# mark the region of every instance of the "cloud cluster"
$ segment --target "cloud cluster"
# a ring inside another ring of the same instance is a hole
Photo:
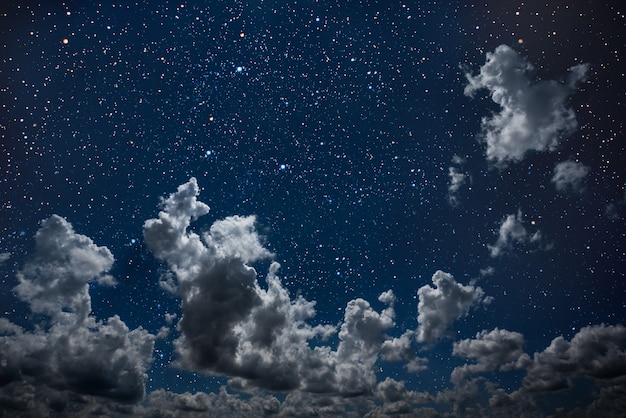
[[[435,287],[426,284],[418,290],[418,327],[416,331],[417,341],[430,344],[444,336],[447,329],[456,320],[468,314],[471,308],[477,305],[490,303],[491,298],[486,296],[481,288],[469,285],[464,285],[457,282],[452,275],[439,270],[434,273],[432,280]]]
[[[492,371],[497,369],[504,371],[523,368],[527,366],[530,360],[528,355],[524,353],[523,349],[525,342],[524,338],[522,334],[501,329],[496,328],[491,331],[482,331],[476,334],[476,338],[463,340],[453,343],[453,355],[475,360],[476,364],[468,364],[455,368],[452,373],[451,380],[457,384],[465,380],[468,375],[476,373]]]
[[[314,392],[334,392],[350,395],[365,393],[372,390],[376,382],[374,366],[382,346],[386,345],[386,356],[401,357],[397,352],[408,347],[394,347],[394,341],[387,338],[386,331],[394,325],[394,294],[390,291],[381,294],[379,301],[389,306],[379,314],[363,299],[352,300],[346,306],[344,319],[338,333],[339,343],[335,351],[324,345],[311,348],[309,342],[315,338],[323,340],[337,334],[337,328],[330,325],[311,326],[307,321],[315,316],[315,303],[300,297],[292,299],[277,275],[279,264],[271,261],[265,280],[267,287],[261,288],[255,269],[249,264],[274,256],[264,247],[255,227],[255,218],[234,216],[216,222],[201,236],[188,229],[192,220],[209,212],[209,207],[196,199],[199,192],[197,181],[193,178],[164,200],[158,218],[147,220],[144,225],[145,241],[156,257],[166,262],[176,278],[175,287],[182,301],[182,316],[178,324],[180,336],[174,343],[179,356],[178,365],[184,368],[230,376],[231,387],[246,390],[256,387],[278,391],[300,390]]]
[[[491,99],[501,107],[500,113],[482,119],[482,139],[487,145],[486,155],[488,160],[498,164],[521,161],[529,151],[550,151],[557,148],[562,139],[570,135],[577,126],[574,111],[567,106],[568,97],[574,92],[577,84],[585,79],[589,65],[580,64],[570,68],[566,82],[562,83],[552,80],[533,82],[530,77],[533,67],[528,61],[507,45],[500,45],[492,53],[487,53],[486,61],[476,76],[466,72],[467,83],[464,94],[471,96],[479,89],[488,89]]]
[[[590,173],[590,168],[579,162],[569,160],[567,161],[561,162],[556,165],[553,172],[553,176],[551,180],[558,192],[565,193],[569,192],[576,193],[581,193],[583,190],[583,180]]]
[[[30,306],[31,311],[40,319],[31,332],[4,318],[0,319],[0,381],[2,385],[0,397],[1,407],[14,408],[27,407],[33,399],[29,400],[28,393],[52,392],[46,399],[55,404],[47,406],[62,410],[67,402],[67,392],[102,397],[125,403],[131,403],[142,399],[145,393],[146,372],[150,366],[155,337],[142,328],[130,330],[117,315],[100,322],[91,314],[91,299],[89,293],[89,283],[94,281],[107,285],[115,282],[107,272],[115,260],[108,248],[97,246],[88,237],[76,233],[68,222],[59,216],[54,215],[42,222],[36,236],[35,256],[17,273],[18,284],[14,289],[16,295]],[[6,395],[16,391],[25,395],[18,398]],[[14,400],[7,404],[9,398]]]
[[[555,338],[543,352],[535,353],[533,361],[523,382],[524,389],[531,391],[548,391],[561,389],[571,386],[573,378],[584,376],[601,379],[610,379],[626,375],[626,328],[622,325],[609,326],[602,324],[584,327],[569,341],[562,337]]]
[[[542,236],[540,231],[530,234],[525,227],[523,223],[522,213],[520,209],[517,214],[511,214],[506,216],[499,227],[498,238],[496,242],[492,245],[487,245],[490,252],[491,257],[498,257],[511,250],[517,245],[531,244],[538,245],[542,241]]]

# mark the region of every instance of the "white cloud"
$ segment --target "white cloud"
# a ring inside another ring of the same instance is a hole
[[[519,333],[496,328],[491,331],[482,331],[476,334],[476,338],[462,340],[454,343],[453,348],[453,355],[468,358],[476,361],[476,364],[468,364],[455,368],[452,373],[452,381],[458,384],[469,375],[475,373],[486,372],[498,369],[502,371],[524,368],[530,363],[530,358],[524,353],[523,348],[525,341],[523,336]]]
[[[42,222],[36,236],[36,251],[32,259],[17,274],[19,283],[14,290],[19,299],[29,304],[32,311],[48,318],[38,322],[32,331],[27,331],[5,319],[0,322],[0,380],[13,385],[1,388],[3,394],[17,387],[33,392],[67,390],[80,394],[107,398],[121,402],[136,402],[145,395],[146,370],[150,367],[155,337],[141,328],[132,330],[116,315],[105,321],[98,321],[91,313],[90,282],[113,283],[106,273],[114,261],[109,249],[94,244],[88,237],[75,233],[71,225],[61,217],[54,215]],[[64,396],[56,392],[46,398]]]
[[[486,61],[476,76],[466,72],[468,83],[465,88],[465,94],[471,96],[478,90],[484,88],[490,92],[492,100],[501,107],[501,112],[482,119],[482,139],[487,145],[486,155],[488,160],[500,164],[512,161],[521,161],[529,151],[550,151],[557,148],[562,139],[570,135],[577,127],[574,111],[567,106],[568,97],[574,90],[578,82],[584,80],[588,69],[588,64],[580,64],[570,68],[567,83],[560,83],[553,80],[533,82],[528,74],[533,70],[533,66],[511,48],[505,45],[500,45],[491,53],[487,53]]]
[[[542,239],[542,235],[540,231],[530,234],[524,226],[523,223],[522,211],[519,209],[517,214],[513,214],[507,215],[500,225],[497,241],[492,245],[487,245],[490,251],[491,257],[497,257],[502,255],[506,252],[510,251],[517,245],[532,244],[539,245]]]
[[[279,391],[296,390],[358,394],[371,391],[376,382],[374,365],[387,338],[385,332],[394,325],[393,294],[390,290],[380,295],[379,301],[389,306],[381,312],[376,312],[363,298],[348,302],[338,335],[339,343],[336,352],[325,346],[310,348],[309,341],[314,338],[326,339],[338,331],[329,325],[310,326],[307,321],[315,315],[315,303],[300,297],[292,299],[277,275],[279,264],[272,261],[266,278],[267,289],[260,288],[256,271],[248,263],[272,258],[273,254],[266,249],[255,229],[255,218],[235,216],[216,221],[202,237],[188,230],[191,220],[208,212],[208,206],[196,199],[200,189],[193,178],[164,200],[159,217],[144,222],[144,235],[148,246],[157,258],[166,261],[177,279],[176,287],[182,300],[182,316],[178,324],[180,336],[174,343],[179,356],[178,365],[187,369],[231,376],[230,386],[246,391],[255,387]]]
[[[85,320],[92,309],[88,283],[93,280],[106,284],[115,282],[105,274],[112,266],[114,258],[108,248],[96,246],[90,238],[74,232],[71,225],[64,219],[55,214],[41,223],[41,227],[36,234],[36,260],[25,265],[17,275],[19,283],[14,289],[19,298],[28,303],[34,312],[51,315],[56,320],[61,320],[66,316],[81,322]],[[66,309],[77,315],[67,315]]]
[[[579,193],[583,192],[583,181],[590,171],[590,168],[581,163],[569,160],[557,164],[554,169],[553,176],[551,180],[554,184],[557,191],[564,193],[568,192]]]
[[[622,325],[606,325],[602,324],[584,327],[569,341],[562,337],[556,337],[543,352],[535,353],[533,361],[523,382],[524,389],[531,391],[546,391],[562,389],[571,386],[572,380],[577,377],[584,376],[600,379],[609,379],[626,376],[626,328]]]
[[[426,285],[420,288],[417,293],[419,298],[418,309],[418,316],[417,341],[430,344],[443,336],[448,328],[455,320],[468,314],[471,308],[479,304],[487,304],[491,301],[491,297],[485,297],[483,290],[479,287],[461,284],[455,281],[453,276],[442,271],[436,271],[432,277],[432,281],[435,286]]]

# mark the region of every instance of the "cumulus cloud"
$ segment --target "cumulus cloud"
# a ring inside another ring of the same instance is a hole
[[[482,331],[476,334],[476,338],[472,339],[465,339],[454,343],[453,348],[453,355],[475,360],[476,364],[468,364],[455,368],[452,373],[452,381],[458,383],[471,374],[492,371],[498,369],[502,371],[524,368],[530,361],[529,356],[523,352],[523,348],[525,341],[523,336],[519,333],[496,328],[491,331]]]
[[[569,341],[562,337],[556,337],[543,352],[535,353],[533,361],[523,382],[524,389],[531,391],[544,391],[555,390],[570,387],[574,378],[584,376],[599,379],[611,379],[626,375],[626,328],[622,325],[606,325],[602,324],[584,327]]]
[[[581,163],[569,160],[556,164],[553,172],[553,176],[551,180],[558,192],[565,193],[569,192],[580,193],[583,191],[583,180],[588,175],[590,168]]]
[[[506,216],[500,225],[498,237],[497,241],[492,245],[487,245],[490,251],[491,257],[498,257],[511,250],[517,245],[532,244],[539,245],[542,239],[542,236],[540,231],[530,234],[525,227],[523,223],[523,217],[520,209],[517,214],[511,214]]]
[[[114,260],[108,248],[98,246],[89,238],[74,231],[70,223],[55,214],[42,222],[36,236],[35,256],[17,273],[18,284],[14,289],[16,296],[30,306],[31,312],[44,315],[31,332],[3,318],[0,322],[0,380],[5,384],[0,391],[4,394],[19,387],[27,393],[51,390],[58,394],[45,399],[63,398],[63,391],[106,398],[121,402],[136,402],[145,395],[146,370],[150,367],[155,337],[140,327],[131,331],[117,315],[100,322],[91,314],[90,282],[113,283],[113,279],[107,274]],[[63,402],[55,406],[62,409]],[[26,402],[25,408],[32,403]]]
[[[27,263],[17,275],[19,284],[14,289],[19,298],[29,304],[33,312],[47,314],[58,320],[70,318],[81,323],[86,320],[91,309],[88,283],[93,280],[105,283],[114,282],[106,273],[112,266],[114,258],[108,248],[96,246],[90,238],[74,232],[72,226],[64,219],[57,215],[53,215],[42,223],[35,237],[36,243],[36,258],[34,262]],[[72,313],[65,312],[68,308]]]
[[[344,319],[338,332],[339,344],[335,352],[326,346],[311,347],[309,343],[312,338],[325,339],[337,333],[337,328],[329,325],[312,326],[308,322],[315,314],[315,303],[300,297],[292,298],[277,276],[279,264],[271,261],[266,278],[267,289],[261,288],[256,271],[250,264],[266,259],[271,260],[273,254],[265,248],[255,228],[255,218],[235,216],[216,221],[202,237],[188,229],[192,220],[209,212],[209,206],[197,200],[199,190],[196,179],[192,178],[162,202],[163,209],[157,218],[145,221],[144,234],[147,245],[156,257],[166,262],[176,278],[175,288],[182,300],[182,315],[178,325],[180,336],[174,343],[179,357],[177,365],[187,369],[231,376],[230,386],[244,391],[256,387],[279,391],[301,390],[313,392],[335,392],[352,395],[368,392],[375,384],[374,365],[387,338],[385,332],[394,325],[394,294],[390,291],[381,294],[379,300],[389,306],[379,314],[363,298],[350,301],[346,306]]]
[[[5,253],[0,253],[0,264],[4,263],[6,261],[11,258],[11,253],[9,252],[3,252]]]
[[[577,125],[574,111],[567,106],[567,101],[579,82],[584,80],[589,66],[585,64],[580,64],[570,68],[568,77],[565,83],[560,83],[554,80],[531,81],[530,74],[534,68],[527,60],[507,45],[500,45],[492,52],[487,53],[486,61],[476,76],[466,72],[467,83],[464,93],[471,97],[478,89],[488,89],[491,99],[501,107],[500,112],[482,119],[482,133],[481,138],[487,145],[487,159],[498,164],[521,161],[529,151],[550,151],[557,148],[562,139],[572,134]]]
[[[469,285],[464,285],[456,281],[452,275],[438,270],[432,277],[432,281],[435,286],[425,285],[418,290],[418,316],[417,341],[430,344],[443,336],[448,328],[455,320],[467,315],[472,307],[481,304],[488,304],[493,299],[486,296],[481,288]]]

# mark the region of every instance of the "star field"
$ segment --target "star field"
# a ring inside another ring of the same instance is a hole
[[[431,2],[245,1],[230,2],[8,3],[0,6],[0,280],[0,411],[2,416],[82,416],[104,410],[104,415],[171,416],[263,416],[502,416],[521,415],[617,416],[623,411],[626,341],[624,205],[624,73],[622,69],[624,13],[617,5],[574,1],[553,5],[538,2],[462,4]]]

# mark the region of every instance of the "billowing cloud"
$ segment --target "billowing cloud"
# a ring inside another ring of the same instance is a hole
[[[476,364],[468,364],[455,368],[452,373],[452,381],[458,383],[469,375],[475,373],[492,371],[498,369],[502,371],[524,368],[530,361],[528,355],[524,353],[523,349],[525,342],[524,337],[519,333],[496,328],[491,331],[482,331],[476,334],[476,338],[472,339],[465,339],[454,343],[453,348],[453,355],[475,360]]]
[[[4,400],[5,394],[17,388],[25,393],[52,391],[57,394],[45,397],[51,401],[64,398],[63,391],[70,391],[78,394],[108,398],[122,403],[139,401],[145,394],[146,371],[150,366],[155,337],[140,327],[131,331],[117,315],[100,322],[91,314],[90,282],[96,281],[104,285],[115,282],[107,272],[115,261],[108,248],[98,246],[88,237],[74,232],[70,223],[55,214],[42,222],[36,236],[36,247],[34,256],[17,274],[19,284],[14,289],[17,296],[29,305],[33,313],[44,315],[31,332],[3,318],[0,322],[0,380],[5,384],[0,391]],[[60,402],[55,408],[62,412],[64,403]]]
[[[584,327],[569,341],[562,337],[556,337],[543,352],[535,353],[533,361],[523,382],[524,389],[531,391],[545,391],[561,389],[571,386],[573,378],[584,376],[599,379],[611,379],[626,375],[626,328],[622,325],[606,325],[602,324]]]
[[[528,61],[507,45],[500,45],[492,52],[487,54],[486,61],[477,75],[466,74],[468,82],[465,88],[465,95],[472,96],[477,90],[485,88],[490,92],[492,100],[501,107],[500,113],[482,119],[482,139],[487,145],[487,159],[498,164],[521,161],[529,151],[550,151],[557,148],[562,139],[572,134],[577,125],[574,111],[567,106],[568,97],[575,90],[577,83],[585,79],[588,68],[588,64],[580,64],[570,68],[567,81],[563,84],[553,80],[533,82],[530,77],[533,67]]]
[[[517,245],[532,244],[539,245],[542,239],[542,236],[540,231],[530,234],[525,227],[523,223],[522,211],[520,209],[517,214],[513,214],[507,215],[500,225],[497,241],[492,245],[487,245],[490,251],[491,257],[497,257],[502,255],[506,252],[510,251]]]
[[[583,191],[583,180],[588,175],[590,168],[579,162],[569,160],[557,164],[554,169],[553,176],[551,180],[557,191],[564,193],[568,192],[579,193]]]
[[[230,385],[241,390],[257,387],[278,391],[301,390],[315,392],[337,392],[345,394],[356,394],[370,391],[376,383],[374,368],[381,347],[387,339],[385,332],[394,325],[393,304],[396,298],[391,291],[381,294],[379,301],[389,306],[378,314],[366,300],[358,299],[348,302],[338,335],[339,343],[336,352],[325,346],[310,348],[309,341],[314,338],[324,339],[336,334],[336,328],[329,325],[312,326],[307,323],[315,314],[315,303],[300,297],[292,299],[277,275],[279,264],[271,261],[266,279],[267,289],[260,288],[255,269],[248,264],[274,257],[264,246],[256,230],[254,217],[235,216],[216,221],[202,237],[189,230],[190,221],[208,212],[208,206],[196,199],[200,189],[193,178],[164,200],[159,217],[145,222],[144,235],[148,246],[158,258],[167,262],[178,283],[173,284],[182,300],[182,316],[178,324],[181,335],[174,343],[179,357],[177,364],[186,369],[231,376]]]
[[[33,312],[51,315],[55,321],[68,317],[81,323],[86,320],[91,308],[88,283],[93,280],[108,284],[113,281],[106,273],[112,266],[114,258],[108,248],[96,246],[90,238],[74,232],[71,225],[59,216],[54,215],[42,222],[35,237],[36,243],[36,260],[25,265],[17,275],[19,283],[14,289],[19,298],[29,304]],[[71,314],[66,313],[64,308],[69,309]]]
[[[443,336],[450,325],[457,319],[467,315],[472,307],[481,304],[487,304],[491,301],[491,297],[486,297],[482,288],[458,283],[451,274],[440,271],[436,271],[432,277],[432,281],[435,286],[425,285],[418,290],[418,316],[417,341],[430,344]]]

